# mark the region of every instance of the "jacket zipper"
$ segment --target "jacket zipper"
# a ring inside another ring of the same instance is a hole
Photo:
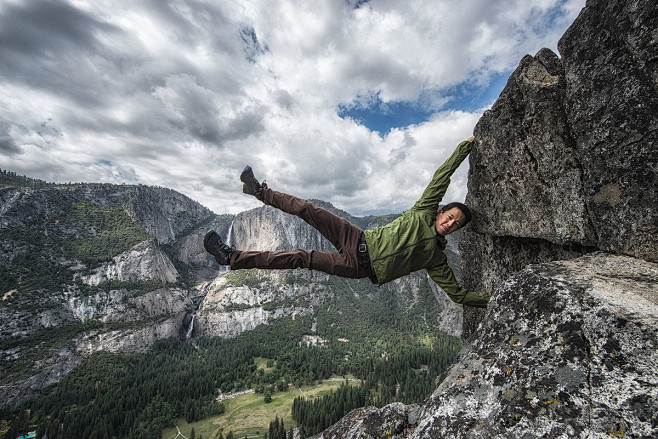
[[[376,259],[371,262],[376,262],[396,255],[403,252],[408,249],[412,247],[416,246],[424,242],[429,240],[433,240],[438,239],[435,237],[429,237],[431,238],[426,238],[402,248],[395,252],[381,257]]]

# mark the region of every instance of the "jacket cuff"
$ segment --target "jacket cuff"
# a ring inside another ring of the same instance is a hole
[[[462,304],[465,305],[480,308],[486,308],[490,300],[490,295],[486,294],[481,294],[470,292],[468,292],[463,299]]]

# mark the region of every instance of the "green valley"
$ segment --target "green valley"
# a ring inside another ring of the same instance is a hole
[[[232,339],[209,337],[186,340],[172,338],[158,341],[148,353],[127,355],[99,352],[89,357],[58,383],[14,413],[11,425],[18,431],[34,429],[50,438],[86,437],[93,438],[115,437],[138,438],[172,437],[177,425],[183,432],[194,427],[196,437],[215,438],[223,428],[224,437],[231,431],[239,435],[264,435],[275,417],[282,418],[287,429],[300,425],[291,412],[295,398],[301,396],[310,403],[320,401],[323,393],[340,390],[346,376],[356,380],[355,386],[361,390],[361,399],[314,407],[310,404],[304,410],[308,413],[304,431],[310,433],[319,431],[351,409],[365,405],[381,406],[394,401],[409,403],[423,400],[432,390],[435,378],[453,361],[460,347],[459,339],[445,335],[424,324],[416,309],[394,315],[391,310],[393,297],[366,296],[355,302],[352,295],[343,295],[333,302],[319,307],[315,315],[302,318],[283,318],[247,331]],[[426,297],[424,315],[441,311],[432,304],[429,288],[420,289]],[[218,395],[251,390],[255,391],[218,402]],[[318,420],[310,415],[314,409],[327,414]]]

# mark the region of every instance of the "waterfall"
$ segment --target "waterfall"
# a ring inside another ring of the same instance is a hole
[[[227,232],[226,240],[224,242],[229,246],[233,245],[231,241],[233,229],[233,221],[232,221]]]
[[[194,326],[194,323],[195,315],[193,315],[191,320],[187,331],[186,336],[187,339],[191,338]]]

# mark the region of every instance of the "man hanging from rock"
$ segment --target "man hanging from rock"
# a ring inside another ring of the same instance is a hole
[[[460,144],[446,162],[437,169],[430,183],[414,206],[392,222],[384,226],[364,231],[339,217],[302,199],[270,189],[266,183],[259,184],[250,166],[245,167],[240,176],[244,193],[254,196],[265,204],[299,217],[316,229],[335,246],[338,252],[329,252],[299,249],[279,252],[261,251],[240,251],[223,243],[215,230],[208,231],[204,239],[204,247],[220,265],[230,265],[232,270],[253,268],[270,269],[283,269],[306,268],[348,278],[369,278],[374,284],[381,285],[420,269],[425,269],[429,275],[449,296],[455,303],[485,308],[489,300],[489,295],[467,291],[458,283],[443,251],[447,245],[445,236],[464,226],[470,221],[471,212],[463,203],[449,203],[439,210],[439,204],[449,185],[451,176],[471,151],[473,136]]]

